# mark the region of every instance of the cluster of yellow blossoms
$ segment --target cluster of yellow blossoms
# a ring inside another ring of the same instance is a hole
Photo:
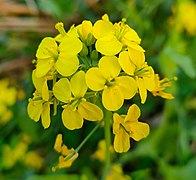
[[[64,30],[63,23],[57,23],[55,27],[60,33],[54,38],[48,36],[42,40],[38,48],[36,55],[36,68],[32,74],[32,79],[36,90],[33,95],[33,98],[29,100],[28,109],[28,114],[33,120],[38,121],[41,116],[41,121],[44,128],[48,128],[51,122],[50,113],[51,106],[53,106],[54,115],[56,114],[58,105],[63,108],[62,115],[62,119],[64,126],[70,130],[82,128],[84,120],[93,121],[101,121],[104,117],[104,110],[114,112],[113,117],[114,149],[117,152],[125,152],[129,150],[130,146],[130,137],[138,141],[149,134],[149,127],[147,123],[137,122],[141,112],[139,108],[135,103],[130,107],[127,115],[120,115],[115,112],[123,106],[125,100],[129,100],[139,93],[141,99],[141,103],[145,103],[147,96],[147,90],[154,95],[169,99],[174,97],[170,94],[164,92],[165,88],[171,84],[168,79],[160,80],[158,74],[155,74],[153,68],[146,63],[145,58],[145,51],[140,45],[141,40],[136,32],[126,24],[125,19],[119,22],[114,24],[109,20],[108,15],[104,15],[101,20],[96,21],[94,25],[89,21],[85,20],[78,26],[72,26],[67,32]],[[60,145],[57,151],[62,153],[62,157],[68,154],[64,152],[61,140],[56,140]]]

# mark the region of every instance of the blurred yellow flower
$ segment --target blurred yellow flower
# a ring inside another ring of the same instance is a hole
[[[68,103],[63,106],[64,109],[62,113],[62,120],[65,127],[71,130],[77,129],[82,127],[84,119],[91,121],[98,121],[102,119],[103,117],[103,113],[101,109],[93,103],[87,102],[85,98],[84,97],[88,88],[86,84],[85,77],[85,73],[84,71],[80,71],[76,73],[71,77],[70,81],[66,78],[64,78],[60,79],[57,83],[56,82],[53,88],[53,92],[56,98],[61,101],[65,103]],[[73,98],[72,96],[73,93]]]
[[[23,159],[25,155],[28,148],[28,146],[30,142],[29,137],[25,135],[21,135],[20,139],[19,140],[14,147],[9,146],[11,145],[4,144],[2,147],[2,162],[3,166],[5,169],[9,169],[13,167],[17,162]]]
[[[40,169],[43,165],[44,161],[43,157],[40,156],[37,152],[33,151],[28,151],[25,155],[23,159],[25,165],[34,169]]]
[[[98,91],[103,90],[102,98],[102,102],[105,108],[111,111],[115,111],[117,110],[123,105],[124,99],[130,99],[134,96],[137,91],[137,86],[134,79],[132,77],[126,76],[119,76],[121,69],[121,68],[118,62],[118,58],[115,56],[103,56],[100,60],[98,66],[99,67],[94,67],[89,69],[86,74],[86,82],[88,87],[94,91]]]
[[[111,168],[111,170],[109,174],[107,175],[106,180],[131,180],[132,178],[130,176],[126,175],[123,174],[123,171],[121,166],[117,164],[113,164]]]
[[[113,118],[113,132],[115,136],[114,139],[114,150],[119,153],[126,152],[129,150],[130,146],[130,138],[132,138],[137,141],[138,141],[148,136],[150,129],[148,123],[138,122],[138,118],[140,117],[141,113],[139,107],[135,104],[133,104],[133,105],[129,107],[127,115],[120,115],[116,113],[114,113]]]
[[[106,144],[105,140],[100,140],[98,144],[98,147],[94,154],[93,153],[92,157],[97,159],[103,162],[104,162],[106,158],[105,155],[106,148]],[[114,152],[113,151],[113,147],[111,145],[110,147],[110,153]]]
[[[196,16],[196,3],[192,1],[182,1],[184,2],[180,2],[177,7],[177,21],[176,23],[177,29],[181,31],[181,30],[185,29],[189,34],[194,35],[196,34],[196,20],[195,22]]]
[[[7,79],[4,79],[0,80],[0,124],[5,124],[12,118],[13,114],[11,110],[8,108],[11,106],[16,102],[17,96],[17,92],[16,88],[10,86],[9,80]]]

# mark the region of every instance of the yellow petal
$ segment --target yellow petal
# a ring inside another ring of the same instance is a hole
[[[72,76],[72,77],[70,81],[71,86],[71,90],[74,96],[77,97],[83,97],[85,94],[88,88],[86,84],[85,76],[85,72],[84,71],[80,71],[76,73]]]
[[[150,131],[149,125],[147,123],[137,122],[135,123],[131,123],[131,130],[130,137],[134,139],[136,141],[138,141],[148,136],[148,135]]]
[[[93,34],[96,39],[98,39],[108,35],[112,33],[114,33],[114,28],[112,23],[108,21],[103,20],[99,20],[94,24],[93,29]]]
[[[121,127],[118,134],[115,135],[114,140],[114,150],[119,153],[127,152],[130,148],[130,138],[127,132]]]
[[[27,109],[28,114],[30,118],[37,122],[38,121],[39,121],[42,111],[42,105],[44,101],[42,100],[35,101],[31,100],[28,104]]]
[[[62,138],[62,134],[58,134],[55,141],[54,148],[56,151],[60,153],[62,150],[62,145],[63,141]]]
[[[38,78],[36,75],[36,71],[35,68],[32,72],[32,80],[35,87],[37,91],[41,94],[42,92],[43,84],[45,83],[46,79],[45,77]]]
[[[101,72],[105,78],[113,78],[118,76],[120,72],[121,68],[119,64],[118,59],[116,56],[103,56],[100,60],[98,65]]]
[[[43,100],[48,101],[49,99],[49,92],[47,82],[47,80],[45,80],[45,81],[42,88],[42,96]]]
[[[48,37],[47,37],[43,39],[40,44],[36,53],[36,57],[39,59],[46,59],[52,57],[53,53],[55,53],[56,52],[58,47],[56,42],[54,38]]]
[[[66,156],[72,153],[74,150],[73,148],[69,149],[68,149],[66,145],[63,144],[62,149],[62,153],[61,151],[62,155]]]
[[[82,50],[82,42],[76,37],[64,37],[62,40],[62,41],[59,46],[59,49],[60,53],[65,52],[70,53],[76,55]]]
[[[131,60],[129,56],[127,51],[122,51],[119,55],[119,63],[121,67],[124,71],[125,72],[130,75],[134,75],[134,73],[136,69],[136,67]]]
[[[136,32],[136,31],[129,27],[127,32],[126,33],[123,38],[127,40],[128,41],[133,41],[137,43],[138,44],[140,44],[141,40]]]
[[[90,121],[98,121],[102,119],[103,117],[103,113],[101,109],[97,106],[94,104],[87,102],[83,101],[79,104],[78,109],[78,111],[83,118]]]
[[[102,102],[105,108],[110,111],[115,111],[119,109],[123,105],[124,99],[123,95],[121,91],[118,86],[115,86],[111,87],[105,87],[103,91],[102,98]]]
[[[50,104],[51,103],[47,102],[43,104],[42,109],[43,109],[41,115],[41,120],[42,124],[45,129],[49,127],[50,125],[51,120],[50,117]]]
[[[156,86],[155,81],[155,77],[153,68],[151,66],[147,66],[146,70],[147,68],[149,72],[149,75],[147,77],[143,77],[146,89],[149,89],[147,90],[152,91]]]
[[[137,78],[136,81],[139,89],[139,93],[141,98],[141,103],[144,104],[146,100],[147,96],[147,92],[144,82],[145,81],[141,78]]]
[[[85,40],[87,39],[89,33],[90,34],[92,31],[92,26],[93,28],[91,21],[84,20],[82,23],[82,34]]]
[[[120,125],[123,121],[123,119],[119,114],[115,113],[113,115],[113,134],[118,134],[120,130]]]
[[[98,91],[103,89],[105,85],[106,81],[105,77],[102,74],[99,68],[93,67],[94,68],[90,68],[86,73],[86,83],[88,87],[94,91]]]
[[[123,45],[114,35],[108,35],[106,36],[105,36],[97,40],[95,46],[97,51],[104,55],[111,56],[117,55],[122,49]]]
[[[168,99],[174,99],[174,96],[172,94],[161,91],[157,93],[156,92],[152,94],[155,95],[153,96],[157,95],[163,98]]]
[[[62,113],[62,120],[65,127],[70,130],[78,129],[82,127],[83,125],[83,121],[84,121],[80,114],[77,110],[70,108],[72,107],[67,106],[65,107],[64,108],[64,109]]]
[[[137,67],[139,68],[143,66],[145,62],[145,56],[144,52],[136,50],[132,48],[128,48],[128,52],[129,56],[131,59],[131,60],[136,66]]]
[[[141,113],[140,109],[139,108],[136,104],[134,104],[130,106],[128,110],[127,116],[126,116],[124,121],[127,122],[127,121],[132,122],[137,122],[139,117],[140,117]]]
[[[59,56],[58,60],[56,61],[55,66],[56,70],[63,76],[70,76],[76,72],[79,66],[79,61],[77,56],[69,53],[60,53]]]
[[[55,84],[53,88],[53,92],[55,97],[59,100],[66,103],[71,96],[71,86],[69,80],[67,78],[63,78],[61,79],[57,82]]]
[[[36,75],[38,78],[42,77],[47,74],[50,69],[54,66],[54,60],[53,58],[50,58],[46,59],[41,59],[37,60],[36,71]]]
[[[108,14],[104,14],[102,17],[103,20],[105,21],[109,21],[109,19]]]
[[[117,77],[115,80],[116,83],[119,87],[124,97],[124,99],[130,99],[136,94],[137,90],[137,86],[136,82],[132,77],[126,76],[119,76],[121,77]]]
[[[145,51],[140,45],[135,42],[129,41],[127,41],[126,44],[127,46],[138,51],[145,52]]]

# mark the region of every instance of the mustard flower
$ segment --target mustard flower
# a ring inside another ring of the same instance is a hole
[[[72,25],[68,31],[66,32],[64,28],[64,26],[62,22],[57,22],[59,23],[56,23],[55,27],[59,32],[59,33],[55,38],[56,41],[61,43],[62,42],[64,38],[69,37],[79,37],[78,34],[78,26],[75,27],[75,25]]]
[[[38,48],[36,55],[37,59],[36,74],[37,77],[42,77],[46,75],[49,71],[55,68],[62,76],[70,76],[75,73],[79,66],[79,61],[77,57],[77,54],[81,51],[82,47],[82,44],[80,40],[76,37],[67,37],[63,38],[63,39],[59,46],[56,42],[54,38],[50,37],[45,37],[41,42]]]
[[[98,64],[98,67],[94,67],[89,69],[86,74],[86,82],[88,87],[94,91],[98,91],[103,90],[102,97],[102,102],[104,106],[107,110],[114,111],[118,110],[123,104],[125,98],[126,99],[130,99],[134,96],[137,91],[137,86],[134,79],[132,77],[126,76],[119,76],[121,69],[121,68],[118,62],[118,58],[115,56],[105,56],[100,59],[100,60]]]
[[[55,141],[54,149],[59,153],[61,153],[61,155],[59,157],[59,161],[57,166],[55,167],[53,167],[53,171],[56,171],[57,168],[61,169],[64,168],[70,167],[74,161],[78,156],[78,153],[74,153],[74,149],[73,148],[69,149],[68,149],[66,145],[63,144],[62,135],[63,134],[58,134]]]
[[[62,78],[54,85],[53,90],[54,96],[60,101],[66,103],[63,107],[64,109],[62,113],[62,117],[63,123],[65,127],[71,130],[80,128],[84,125],[83,124],[84,119],[91,121],[98,121],[102,119],[103,117],[103,113],[101,109],[97,106],[96,105],[86,101],[84,97],[86,93],[88,88],[86,84],[85,77],[85,73],[84,71],[80,71],[76,73],[71,77],[70,81],[66,78]]]
[[[49,102],[50,94],[49,96],[49,91],[47,83],[48,77],[46,76],[39,78],[36,77],[36,72],[34,69],[32,73],[32,78],[34,86],[35,86],[36,90],[33,95],[35,96],[31,99],[30,99],[27,107],[27,111],[30,118],[34,120],[35,122],[39,121],[39,120],[41,116],[41,121],[44,128],[48,128],[50,125],[51,120],[50,117],[50,106],[51,102]]]
[[[172,85],[172,81],[174,80],[178,80],[177,79],[175,76],[172,80],[167,79],[169,78],[163,78],[161,81],[159,75],[157,74],[155,74],[155,88],[150,92],[155,96],[159,96],[166,99],[173,99],[174,97],[173,95],[164,91],[166,88],[171,86]]]
[[[141,98],[141,102],[144,103],[145,103],[147,96],[147,90],[151,91],[152,90],[153,90],[155,86],[154,71],[152,67],[147,65],[143,56],[136,56],[135,58],[131,58],[129,51],[122,51],[119,55],[119,63],[124,72],[131,76],[133,76],[136,82],[137,82],[137,86],[139,90],[139,93]]]
[[[96,50],[103,54],[104,55],[112,56],[118,54],[123,48],[124,47],[128,47],[135,50],[139,51],[144,52],[143,48],[139,45],[141,41],[141,40],[135,31],[126,24],[125,23],[125,19],[124,19],[120,22],[113,25],[111,21],[110,23],[107,13],[103,17],[102,15],[102,20],[97,20],[93,27],[93,34],[94,36],[97,40],[95,44],[96,48]]]
[[[150,130],[149,127],[148,123],[138,122],[138,118],[140,117],[141,113],[139,107],[135,104],[133,104],[133,105],[129,107],[127,115],[120,115],[116,113],[114,113],[113,118],[113,132],[115,136],[114,139],[114,150],[119,153],[126,152],[130,149],[130,138],[132,138],[137,141],[138,141],[148,136]]]

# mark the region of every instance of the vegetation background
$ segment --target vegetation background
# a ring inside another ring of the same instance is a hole
[[[146,57],[148,64],[153,66],[156,72],[163,77],[172,78],[176,75],[177,79],[170,90],[175,96],[175,100],[166,100],[149,95],[145,104],[141,105],[139,98],[134,98],[131,102],[127,100],[125,107],[135,102],[141,107],[142,115],[141,120],[150,123],[151,133],[146,139],[136,143],[132,141],[132,146],[130,151],[124,154],[113,154],[112,162],[122,167],[124,173],[133,179],[140,180],[140,179],[193,180],[196,176],[196,76],[196,1],[182,0],[69,0],[0,0],[0,179],[24,179],[28,180],[63,179],[99,179],[102,171],[103,162],[93,156],[97,148],[98,142],[104,138],[103,129],[99,129],[79,152],[79,157],[70,168],[53,173],[50,168],[57,162],[58,155],[52,150],[57,133],[63,133],[64,143],[69,147],[76,147],[94,126],[89,122],[85,122],[84,128],[70,132],[62,126],[60,114],[54,117],[50,128],[44,130],[40,122],[36,123],[29,118],[26,111],[28,101],[34,90],[31,79],[31,72],[34,67],[32,63],[39,43],[45,36],[55,36],[57,32],[54,27],[55,23],[59,21],[64,22],[66,31],[73,24],[79,24],[85,19],[95,22],[104,14],[108,14],[112,22],[120,21],[124,16],[128,23],[139,35],[142,40],[142,46],[146,51]]]

